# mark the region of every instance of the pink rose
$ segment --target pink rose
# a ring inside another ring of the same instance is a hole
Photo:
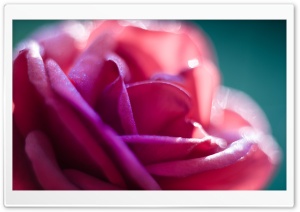
[[[106,21],[102,22],[66,22],[43,29],[21,44],[13,63],[13,190],[30,190],[35,189],[56,190],[79,189],[89,190],[152,189],[178,190],[251,189],[262,189],[268,183],[279,161],[279,149],[269,132],[269,126],[262,111],[251,99],[244,94],[221,86],[219,72],[216,66],[210,44],[201,31],[189,25],[175,22]]]

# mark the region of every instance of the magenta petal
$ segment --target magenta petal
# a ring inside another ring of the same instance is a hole
[[[51,91],[49,89],[47,77],[45,70],[44,62],[40,54],[40,48],[37,44],[33,43],[29,48],[29,51],[27,55],[28,69],[28,73],[29,79],[32,84],[37,90],[40,94],[45,95],[51,95]]]
[[[80,114],[78,114],[70,108],[67,104],[63,104],[65,100],[61,99],[53,99],[57,101],[51,105],[56,112],[61,115],[59,117],[65,128],[70,132],[71,132],[77,143],[77,145],[81,146],[81,151],[86,153],[92,160],[98,168],[99,170],[103,171],[108,179],[112,182],[116,184],[123,185],[124,183],[122,178],[119,172],[108,155],[97,142],[97,138],[94,137],[89,130],[85,125],[84,121],[80,118]],[[49,75],[49,79],[52,87],[55,91],[65,95],[66,98],[71,97],[67,95],[72,95],[77,97],[80,101],[75,103],[86,106],[85,110],[91,110],[87,104],[84,104],[85,102],[77,91],[71,84],[64,73],[54,61],[47,61],[46,67]],[[72,94],[70,94],[65,88],[71,89]],[[92,114],[97,118],[97,114]]]
[[[14,102],[13,116],[16,124],[22,135],[25,136],[31,131],[35,129],[39,129],[42,125],[41,117],[43,117],[42,108],[41,106],[42,102],[40,98],[38,93],[30,82],[28,75],[28,65],[27,61],[28,49],[27,49],[20,52],[14,61],[13,68],[13,104]],[[37,44],[35,48],[38,48]]]
[[[270,178],[274,172],[275,168],[274,164],[266,154],[255,144],[254,144],[250,151],[243,157],[233,164],[219,169],[210,170],[193,175],[188,176],[183,178],[165,177],[157,177],[160,179],[157,179],[163,189],[170,190],[253,190],[264,189],[268,183]]]
[[[127,90],[121,77],[118,77],[115,82],[106,88],[100,97],[98,101],[99,103],[96,107],[98,112],[105,123],[106,123],[110,126],[120,134],[137,134],[136,124],[135,123],[131,106],[128,95]]]
[[[152,74],[154,73],[162,70],[156,60],[150,55],[145,52],[141,52],[139,48],[126,43],[121,43],[121,45],[118,45],[116,49],[117,54],[121,56],[126,62],[130,71],[130,82],[137,82],[149,79]]]
[[[272,162],[274,166],[277,166],[281,156],[280,148],[276,142],[270,134],[271,129],[264,113],[256,103],[248,96],[245,93],[224,87],[222,87],[217,93],[216,97],[213,103],[212,118],[211,124],[212,126],[209,131],[226,139],[228,135],[232,135],[232,131],[237,131],[242,137],[249,136],[258,135],[257,142],[259,147],[267,156]]]
[[[13,123],[13,175],[13,190],[37,190],[41,189],[40,185],[38,183],[37,179],[35,178],[33,170],[29,160],[24,150],[25,146],[25,140],[15,125],[15,123]]]
[[[62,161],[73,160],[72,165],[77,164],[75,161],[79,164],[86,163],[86,168],[90,168],[93,167],[94,172],[98,172],[99,175],[103,171],[108,179],[117,184],[123,184],[123,180],[115,167],[107,155],[97,143],[97,142],[90,134],[85,126],[74,111],[64,103],[64,101],[55,97],[53,92],[52,92],[42,59],[39,54],[38,49],[33,46],[30,50],[30,54],[28,54],[28,74],[32,84],[35,86],[37,91],[40,92],[44,99],[45,103],[49,106],[48,111],[50,121],[56,125],[53,129],[57,129],[57,125],[63,128],[58,132],[51,131],[51,136],[53,132],[62,140],[54,139],[55,147],[60,150],[60,154],[58,156]],[[51,73],[55,74],[56,70],[58,67],[55,63],[53,67],[51,64],[46,67],[51,80]],[[61,74],[60,78],[56,78],[56,80],[60,85],[66,76],[60,68],[59,70]],[[61,114],[58,117],[57,114]]]
[[[190,61],[191,63],[191,67],[183,69],[183,70],[180,74],[176,75],[169,74],[165,73],[158,73],[153,75],[151,79],[158,81],[164,81],[172,83],[178,85],[184,89],[190,94],[191,98],[191,108],[189,113],[187,117],[190,119],[199,123],[206,129],[210,123],[211,112],[212,108],[212,104],[214,97],[219,85],[220,80],[219,73],[216,66],[212,62],[208,60],[203,59],[201,62],[196,59]]]
[[[83,190],[122,190],[122,189],[116,186],[109,183],[103,181],[99,179],[85,173],[81,172],[77,170],[72,170],[68,169],[70,170],[65,170],[63,171],[66,177],[72,182]]]
[[[76,117],[80,117],[85,124],[85,128],[89,130],[95,137],[100,145],[104,148],[114,161],[122,172],[125,178],[132,182],[135,187],[146,189],[157,189],[161,188],[158,185],[145,169],[136,158],[127,146],[108,126],[104,125],[99,116],[95,112],[83,99],[64,74],[54,62],[48,61],[49,79],[52,87],[58,95],[60,95],[64,100],[69,102],[71,107],[77,111]],[[66,118],[67,121],[70,117]]]
[[[153,175],[157,176],[174,177],[187,177],[187,176],[199,173],[206,171],[215,169],[219,169],[230,165],[235,163],[249,152],[253,143],[254,142],[244,139],[242,139],[232,143],[229,147],[222,151],[205,157],[195,159],[185,160],[181,160],[169,162],[155,164],[147,166],[147,170]]]
[[[105,67],[106,56],[111,49],[111,39],[108,34],[104,34],[99,36],[77,60],[76,64],[72,67],[68,75],[68,76],[82,96],[90,105],[94,106],[96,100],[99,95],[106,85],[112,81],[118,76],[118,72],[112,71],[113,70],[105,71],[111,67]]]
[[[219,142],[215,142],[216,140],[211,137],[206,137],[202,139],[193,138],[170,137],[166,136],[130,135],[120,137],[127,143],[127,144],[132,150],[139,159],[141,161],[145,164],[161,163],[167,161],[178,160],[196,157],[201,157],[216,153],[217,152],[224,148],[223,143]]]
[[[108,59],[105,63],[107,70],[102,71],[109,72],[113,72],[118,73],[116,79],[109,84],[108,84],[99,97],[97,103],[95,107],[97,111],[100,115],[103,121],[110,126],[120,134],[137,134],[137,131],[128,94],[124,83],[124,79],[127,73],[127,68],[124,62],[116,55],[111,54],[106,57]]]
[[[131,104],[134,117],[139,134],[156,135],[166,135],[173,136],[190,137],[193,127],[184,120],[189,110],[190,106],[190,99],[187,93],[180,88],[170,83],[154,81],[148,81],[146,82],[136,83],[131,85],[127,88]],[[181,125],[182,128],[174,128],[172,125]],[[176,135],[168,134],[166,132],[171,133],[178,134]],[[173,131],[169,132],[171,128]],[[178,124],[178,121],[182,123]]]
[[[62,172],[60,168],[56,162],[55,156],[52,148],[49,142],[47,137],[42,133],[38,131],[33,131],[27,136],[26,141],[26,145],[25,149],[28,156],[31,162],[36,176],[39,182],[45,190],[77,190],[78,188],[67,179]]]

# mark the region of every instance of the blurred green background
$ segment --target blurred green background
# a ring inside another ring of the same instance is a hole
[[[281,164],[275,176],[266,189],[271,190],[286,190],[286,91],[286,20],[196,20],[198,21],[191,21],[203,30],[211,40],[214,46],[222,79],[222,83],[226,86],[234,88],[243,91],[252,97],[264,111],[271,125],[273,135],[281,147],[283,155]],[[28,36],[38,27],[58,21],[44,20],[15,20],[13,23],[13,46],[15,47],[17,43]]]

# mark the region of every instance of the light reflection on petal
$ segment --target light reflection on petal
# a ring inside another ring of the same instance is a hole
[[[272,136],[270,135],[264,135],[262,139],[258,142],[258,144],[260,148],[269,158],[270,162],[271,162],[274,164],[279,164],[281,160],[282,156],[281,150],[279,146]]]
[[[216,143],[219,147],[223,149],[227,147],[228,145],[228,143],[226,142],[227,141],[221,138],[211,136],[211,139],[212,143]]]
[[[82,48],[85,46],[85,43],[88,38],[90,34],[90,31],[92,27],[91,23],[89,22],[82,23],[78,22],[69,22],[71,23],[67,23],[64,27],[64,31],[69,35],[75,39],[78,43],[79,47]]]
[[[258,144],[259,148],[267,155],[271,163],[276,164],[278,164],[280,161],[281,157],[281,153],[280,149],[278,145],[275,141],[273,137],[270,135],[265,134],[261,131],[257,129],[254,129],[250,127],[244,127],[240,129],[239,132],[242,138],[253,141]]]
[[[41,53],[40,46],[35,42],[30,42],[26,45],[28,46],[26,47],[30,49],[29,53],[30,57],[34,58],[41,59]]]
[[[251,140],[257,142],[262,139],[263,134],[262,132],[256,129],[254,129],[250,127],[244,127],[240,129],[239,132],[241,136],[242,137],[246,139]]]
[[[188,67],[190,68],[194,68],[198,66],[200,65],[198,64],[200,64],[198,59],[192,59],[188,61]]]

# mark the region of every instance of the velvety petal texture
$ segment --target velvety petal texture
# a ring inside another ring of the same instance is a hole
[[[190,105],[189,97],[185,91],[174,85],[168,83],[162,82],[145,82],[143,83],[136,83],[128,86],[127,89],[131,104],[134,118],[136,122],[137,127],[139,134],[150,135],[167,135],[166,132],[168,132],[174,136],[178,136],[185,137],[190,135],[192,129],[192,125],[186,122],[185,117],[189,110],[189,103]],[[177,131],[181,128],[178,128],[172,126],[178,124],[179,121],[182,127],[183,127],[182,131]]]
[[[271,134],[270,126],[264,114],[251,98],[240,92],[220,86],[220,75],[210,41],[203,32],[188,23],[171,21],[111,21],[63,22],[40,30],[20,45],[15,54],[13,64],[13,190],[205,190],[242,190],[262,189],[267,185],[280,162],[280,150]]]
[[[54,153],[50,144],[46,136],[42,133],[38,131],[33,131],[27,136],[26,141],[25,150],[28,156],[31,161],[35,174],[39,182],[44,189],[51,190],[74,190],[78,188],[70,182],[64,175],[60,169],[56,161]]]
[[[223,151],[208,156],[195,159],[168,162],[149,166],[147,168],[149,172],[155,175],[161,176],[184,177],[192,175],[201,172],[213,169],[217,169],[225,167],[235,163],[241,158],[247,154],[251,147],[252,143],[249,141],[243,139],[232,143],[230,146]]]
[[[12,188],[15,190],[37,190],[41,188],[39,185],[31,166],[30,162],[24,150],[24,139],[16,127],[14,125],[13,130],[13,140],[14,138],[13,147],[13,184]]]
[[[226,147],[223,142],[211,137],[203,137],[202,139],[194,138],[168,137],[170,136],[153,136],[129,135],[127,136],[122,136],[122,138],[129,146],[139,159],[145,164],[151,164],[159,162],[171,161],[177,159],[185,159],[203,156],[209,155],[217,152]]]

